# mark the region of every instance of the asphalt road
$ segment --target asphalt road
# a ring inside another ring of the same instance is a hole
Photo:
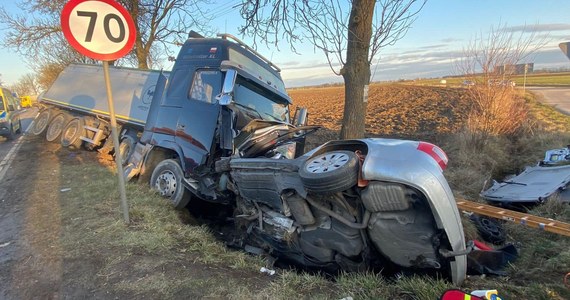
[[[28,108],[24,110],[21,116],[22,131],[25,131],[29,126],[35,117],[37,113],[37,108]],[[19,137],[20,136],[16,136],[15,140],[9,141],[2,137],[0,137],[0,161],[4,159],[4,158],[16,143]]]
[[[559,87],[527,87],[528,90],[536,93],[537,94],[542,95],[544,99],[540,99],[543,103],[551,105],[566,115],[570,115],[570,88],[566,87],[563,88]]]

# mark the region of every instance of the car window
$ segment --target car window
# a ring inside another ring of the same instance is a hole
[[[215,98],[221,91],[222,81],[222,75],[220,71],[216,70],[199,70],[195,72],[194,79],[192,85],[189,95],[189,99],[197,100],[209,103],[213,103],[216,101]]]

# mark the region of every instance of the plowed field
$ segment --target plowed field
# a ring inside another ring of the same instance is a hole
[[[468,100],[462,89],[438,87],[427,87],[390,84],[377,84],[370,86],[366,122],[366,130],[368,135],[379,135],[389,137],[424,137],[455,132],[464,125],[469,105]],[[309,124],[323,125],[327,129],[336,131],[340,130],[344,105],[344,86],[336,87],[310,88],[294,89],[288,91],[295,105],[309,108]]]

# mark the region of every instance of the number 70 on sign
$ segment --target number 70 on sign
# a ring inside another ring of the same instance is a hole
[[[71,0],[63,7],[61,18],[61,22],[62,30],[66,38],[74,48],[82,54],[91,58],[104,61],[117,59],[127,54],[133,47],[136,35],[134,23],[130,15],[126,9],[116,2],[112,0]]]

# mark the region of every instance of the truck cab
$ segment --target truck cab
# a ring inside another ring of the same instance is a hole
[[[225,201],[218,188],[219,172],[215,172],[215,163],[222,158],[228,158],[232,156],[255,155],[252,151],[239,153],[251,132],[263,127],[279,126],[286,131],[292,128],[289,106],[292,102],[286,92],[279,68],[239,40],[231,35],[223,34],[216,38],[189,38],[182,47],[168,80],[162,77],[157,84],[144,131],[126,170],[130,177],[140,172],[151,173],[157,163],[165,159],[172,159],[179,164],[185,178],[184,185],[202,199],[214,201]],[[295,145],[283,145],[283,152],[293,158]],[[299,145],[303,145],[303,138],[298,138]]]

